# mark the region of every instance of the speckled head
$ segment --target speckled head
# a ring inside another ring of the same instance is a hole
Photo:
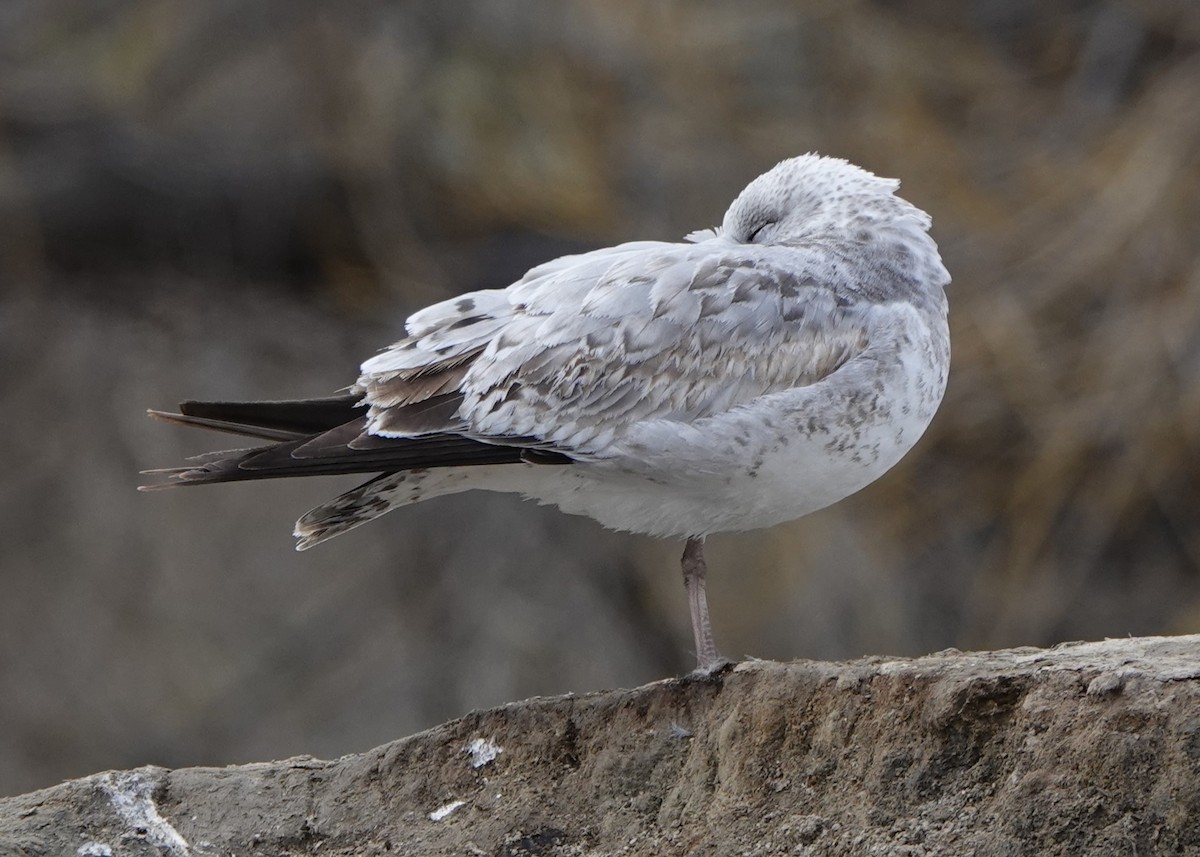
[[[842,159],[807,154],[783,161],[751,182],[729,206],[720,231],[724,236],[745,243],[773,244],[786,243],[872,225],[903,225],[923,233],[931,225],[928,215],[894,195],[899,181],[879,177]]]
[[[771,246],[800,246],[817,244],[838,247],[838,257],[864,259],[864,267],[887,268],[893,277],[858,284],[861,290],[870,291],[873,284],[893,288],[898,280],[911,284],[907,290],[939,294],[951,281],[929,232],[931,217],[895,194],[900,181],[879,177],[844,160],[809,154],[785,160],[751,182],[731,204],[719,229],[706,235],[733,242]],[[693,241],[705,234],[696,233]]]

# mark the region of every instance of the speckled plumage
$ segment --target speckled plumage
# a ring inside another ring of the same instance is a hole
[[[785,161],[750,184],[729,209],[720,228],[691,234],[690,243],[636,242],[558,259],[535,268],[507,289],[472,293],[427,308],[408,319],[408,337],[365,363],[357,386],[369,408],[369,432],[387,437],[437,431],[561,451],[576,463],[570,467],[482,466],[465,480],[430,470],[422,497],[472,488],[517,492],[595,518],[608,527],[665,536],[690,536],[767,526],[817,510],[859,489],[886,471],[920,437],[942,397],[949,359],[944,287],[950,280],[927,231],[929,216],[892,194],[898,183],[881,179],[843,161],[809,155]],[[296,532],[307,545],[327,534],[302,522]],[[393,504],[413,502],[406,487]],[[442,396],[442,409],[427,407]]]
[[[295,529],[302,550],[396,508],[434,496],[472,489],[514,492],[593,518],[614,529],[695,539],[712,533],[765,527],[812,512],[855,492],[886,472],[921,436],[942,399],[949,363],[945,268],[929,235],[929,216],[894,194],[898,185],[838,159],[807,155],[786,160],[749,184],[732,204],[719,227],[690,234],[684,243],[634,242],[549,261],[505,289],[472,292],[423,309],[407,319],[407,337],[366,361],[349,397],[312,403],[246,404],[186,403],[174,420],[276,440],[270,447],[212,455],[188,467],[167,470],[167,485],[336,472],[378,472],[380,476],[301,517]]]

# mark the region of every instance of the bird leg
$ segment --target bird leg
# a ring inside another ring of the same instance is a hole
[[[725,663],[725,659],[719,654],[714,641],[706,597],[706,564],[703,553],[704,537],[695,537],[687,539],[681,560],[681,564],[685,587],[688,597],[698,665],[698,670],[706,671]]]

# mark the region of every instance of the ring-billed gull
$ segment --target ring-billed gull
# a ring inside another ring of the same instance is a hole
[[[929,232],[930,216],[894,194],[899,185],[841,160],[811,154],[785,160],[749,184],[730,206],[720,227],[691,233],[683,243],[633,242],[549,261],[506,288],[473,292],[425,308],[406,320],[406,337],[365,362],[347,396],[284,402],[184,402],[178,415],[151,411],[156,418],[268,440],[268,445],[201,455],[183,467],[149,472],[165,476],[159,487],[278,477],[352,473],[376,474],[370,481],[301,516],[295,527],[298,549],[308,548],[403,505],[470,489],[515,492],[617,529],[686,540],[682,563],[700,669],[723,663],[713,640],[705,593],[704,538],[710,534],[766,527],[819,510],[863,488],[891,468],[922,435],[942,399],[950,361],[945,268]]]

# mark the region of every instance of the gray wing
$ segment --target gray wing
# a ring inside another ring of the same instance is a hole
[[[633,424],[649,420],[695,421],[751,402],[762,395],[818,382],[866,347],[865,313],[839,278],[837,263],[819,248],[744,245],[718,239],[694,245],[637,242],[557,260],[535,269],[508,289],[476,292],[429,307],[408,319],[408,336],[363,365],[357,389],[365,397],[369,435],[398,438],[448,432],[488,442],[557,450],[579,458],[599,456]]]

